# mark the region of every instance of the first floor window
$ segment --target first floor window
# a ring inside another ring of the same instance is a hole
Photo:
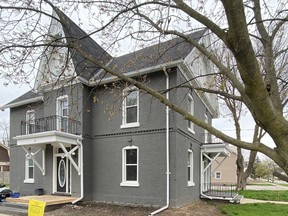
[[[25,178],[24,183],[34,183],[34,163],[30,156],[30,155],[27,154],[26,156],[25,163]]]
[[[138,147],[134,146],[128,146],[122,149],[122,181],[120,185],[123,186],[139,186],[138,177],[139,170],[138,166],[139,160],[139,151]]]
[[[222,178],[221,173],[220,171],[216,171],[215,174],[215,179],[219,179],[220,180]]]
[[[187,165],[188,171],[188,186],[194,186],[195,184],[194,185],[193,172],[194,172],[193,167],[193,152],[190,148],[188,151]]]

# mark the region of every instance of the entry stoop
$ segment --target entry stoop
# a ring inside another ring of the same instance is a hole
[[[0,216],[2,212],[2,214],[6,214],[16,216],[27,216],[28,214],[28,205],[26,204],[18,203],[4,202],[0,202]]]
[[[230,201],[231,203],[240,204],[241,200],[245,197],[242,195],[238,195],[235,197]]]

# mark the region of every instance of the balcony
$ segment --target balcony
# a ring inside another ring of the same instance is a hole
[[[78,121],[61,116],[53,115],[55,116],[51,116],[37,119],[28,121],[21,121],[21,135],[32,134],[51,131],[59,131],[71,134],[79,135],[81,130],[80,129],[81,123]]]

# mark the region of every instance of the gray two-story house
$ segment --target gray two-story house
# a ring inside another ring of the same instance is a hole
[[[62,47],[51,46],[43,52],[34,89],[2,107],[2,109],[10,108],[10,133],[11,137],[10,148],[10,188],[19,188],[21,195],[34,194],[35,189],[40,188],[47,194],[65,195],[75,197],[74,203],[81,200],[92,200],[106,202],[160,206],[167,204],[175,206],[198,199],[203,191],[204,183],[209,182],[209,158],[217,152],[225,155],[229,154],[225,146],[219,144],[210,149],[211,136],[203,129],[186,120],[151,96],[132,85],[121,81],[95,66],[76,51]],[[173,88],[183,83],[195,86],[213,85],[212,79],[204,75],[213,73],[211,63],[190,44],[178,37],[119,57],[113,57],[58,9],[53,12],[61,21],[52,20],[47,40],[56,43],[75,41],[90,54],[96,56],[98,60],[126,75],[132,77],[161,92],[171,101],[209,124],[219,114],[216,96],[195,91],[190,88]],[[188,35],[205,46],[210,44],[205,30],[201,30]]]

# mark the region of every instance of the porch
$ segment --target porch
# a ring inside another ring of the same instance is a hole
[[[205,198],[216,199],[229,200],[233,200],[238,194],[236,189],[236,185],[232,184],[224,184],[206,183],[206,186],[204,182],[204,187],[207,190],[203,191],[203,196],[204,194]]]
[[[46,195],[43,195],[39,196],[22,196],[18,198],[6,198],[5,202],[0,202],[0,215],[4,214],[5,215],[10,215],[27,216],[28,212],[29,200],[33,199],[34,200],[42,201],[46,203],[45,212],[51,210],[61,207],[63,205],[67,204],[71,204],[78,197],[64,196]]]
[[[206,144],[201,147],[201,188],[200,195],[201,193],[201,198],[216,199],[233,201],[237,199],[238,195],[235,184],[211,183],[211,176],[219,166],[221,166],[225,159],[230,156],[231,150],[228,144],[224,143],[216,143],[214,144]],[[216,163],[218,165],[212,171],[212,163]]]
[[[27,204],[28,206],[29,200],[33,199],[34,200],[42,201],[46,203],[46,206],[58,205],[62,204],[66,204],[70,203],[70,204],[77,199],[77,197],[65,196],[47,195],[43,195],[39,196],[33,195],[35,196],[22,196],[18,198],[13,198],[7,197],[5,201],[8,203],[10,203]]]
[[[17,141],[17,146],[22,147],[26,155],[26,160],[33,162],[33,167],[38,168],[44,178],[51,180],[51,185],[47,190],[53,196],[43,195],[43,196],[14,198],[12,202],[16,202],[28,203],[29,199],[35,198],[47,202],[47,205],[55,203],[59,204],[72,202],[75,203],[83,199],[84,195],[83,162],[83,156],[82,135],[80,135],[80,122],[63,117],[55,116],[52,116],[43,118],[30,120],[21,122],[21,134],[13,138]],[[25,173],[25,183],[34,183],[34,176],[30,177],[29,173]],[[71,197],[72,194],[78,194],[78,197]],[[60,194],[70,196],[56,196]],[[46,190],[44,184],[42,187]]]

